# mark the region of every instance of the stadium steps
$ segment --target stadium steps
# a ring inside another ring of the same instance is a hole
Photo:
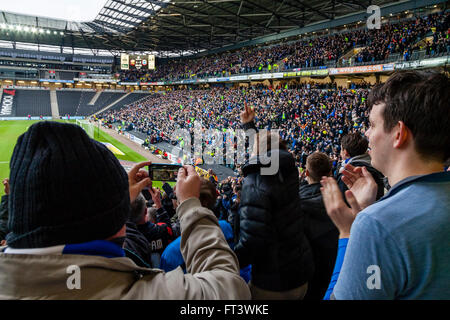
[[[413,47],[417,47],[422,48],[419,50],[426,50],[427,43],[428,41],[431,45],[433,42],[433,36],[425,36],[424,38],[414,44]]]
[[[96,115],[105,111],[127,97],[131,94],[133,93],[131,92],[129,92],[118,99],[114,101],[108,105],[104,108],[94,113],[93,115]]]
[[[348,63],[349,59],[352,59],[354,62],[354,57],[361,51],[365,49],[367,47],[356,47],[358,48],[353,48],[351,49],[346,53],[338,59],[340,65],[343,66],[347,66],[350,64]],[[345,64],[342,62],[345,58],[346,63]]]
[[[59,109],[56,92],[55,88],[52,88],[50,91],[50,100],[52,116],[53,119],[59,119],[60,117],[59,113]]]
[[[94,105],[102,93],[103,91],[101,90],[97,92],[88,104],[89,105]]]

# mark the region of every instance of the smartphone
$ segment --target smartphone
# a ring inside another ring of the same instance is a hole
[[[177,164],[165,164],[153,163],[148,167],[149,177],[150,177],[152,181],[165,181],[176,182],[178,171],[182,166]]]
[[[173,193],[173,189],[167,182],[163,184],[162,187],[162,188],[167,195],[169,196]]]
[[[146,200],[148,201],[152,199],[150,192],[148,187],[147,187],[145,188],[141,191],[141,192],[145,199]]]

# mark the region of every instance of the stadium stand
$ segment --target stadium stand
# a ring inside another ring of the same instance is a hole
[[[136,102],[150,95],[147,93],[137,93],[133,92],[128,96],[110,107],[110,110],[114,110],[123,108],[123,107]]]
[[[96,93],[95,91],[75,90],[58,90],[57,92],[58,102],[60,110],[60,115],[81,116],[88,116],[100,110],[109,104],[117,100],[127,93],[121,92],[101,92],[98,98],[93,105],[88,105]]]
[[[16,89],[15,102],[15,108],[16,110],[15,115],[18,117],[27,117],[28,115],[35,116],[51,116],[50,95],[48,90],[28,90]]]
[[[11,32],[13,47],[0,49],[1,109],[8,117],[51,116],[56,117],[55,91],[61,117],[76,117],[70,121],[36,121],[18,141],[11,159],[0,159],[0,165],[8,164],[11,181],[5,179],[0,214],[0,299],[34,298],[55,299],[244,299],[279,300],[450,299],[449,253],[450,161],[449,108],[450,2],[394,1],[374,0],[369,3],[382,6],[383,18],[380,29],[371,29],[362,21],[368,16],[362,1],[350,1],[249,1],[108,1],[94,22],[66,22],[64,31],[38,30],[37,52],[31,54],[21,42],[31,29],[3,27],[0,14],[0,38]],[[130,152],[112,140],[101,140],[109,134],[134,151],[166,161],[186,165],[185,169],[156,166],[159,170],[125,162]],[[64,290],[70,286],[66,264],[82,269],[84,290]],[[41,41],[47,35],[57,38],[53,52],[40,54]],[[85,56],[66,46],[69,32],[71,43],[84,44]],[[5,21],[27,21],[27,17],[2,12]],[[268,141],[267,149],[250,145],[250,141]],[[238,129],[249,137],[244,142],[234,135]],[[155,70],[145,68],[157,57]],[[270,166],[263,160],[269,160],[275,171],[263,172]],[[45,23],[36,16],[31,23]],[[139,10],[151,16],[140,18]],[[187,136],[177,135],[181,128]]]
[[[381,29],[369,30],[365,28],[359,28],[354,31],[344,31],[337,34],[310,38],[306,40],[293,41],[264,47],[248,47],[232,52],[211,55],[195,59],[175,59],[161,65],[154,72],[136,71],[122,71],[120,77],[121,81],[150,81],[175,80],[216,76],[225,76],[266,71],[287,70],[298,68],[313,68],[323,66],[336,66],[341,57],[349,51],[358,48],[363,48],[358,54],[345,61],[346,65],[360,65],[367,62],[378,63],[385,61],[409,61],[412,54],[421,48],[414,46],[423,39],[423,37],[433,35],[433,47],[428,50],[432,55],[450,51],[447,26],[450,13],[441,12],[422,16],[407,18],[395,23],[384,23]]]
[[[67,115],[74,116],[77,110],[80,100],[82,93],[81,91],[77,90],[76,91],[70,90],[59,90],[55,93],[57,93],[57,97],[60,115]]]

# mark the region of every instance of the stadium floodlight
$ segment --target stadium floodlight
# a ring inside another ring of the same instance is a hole
[[[46,33],[49,34],[51,33],[50,30],[46,30]]]
[[[56,35],[57,35],[57,31],[52,32]]]
[[[24,26],[24,31],[27,32],[31,31],[30,30],[30,28],[26,26],[25,28]]]
[[[40,34],[44,33],[44,30],[43,29],[39,29],[39,33],[42,33]]]
[[[12,25],[8,25],[9,30],[14,30],[14,26]]]
[[[58,33],[62,36],[65,34],[62,32]]]
[[[22,31],[22,27],[18,25],[15,27],[17,31]]]
[[[0,27],[3,29],[7,28],[7,25],[3,23],[1,25],[0,23]]]
[[[31,32],[34,33],[38,32],[37,31],[37,29],[33,27],[32,29],[31,27]]]

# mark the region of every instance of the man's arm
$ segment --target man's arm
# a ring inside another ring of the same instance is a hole
[[[236,256],[226,241],[217,219],[211,210],[202,207],[199,199],[200,189],[200,179],[192,166],[186,166],[179,170],[176,190],[177,198],[181,203],[177,210],[177,214],[180,218],[181,232],[181,241],[180,246],[188,274],[184,274],[180,280],[180,273],[175,270],[166,274],[166,279],[173,282],[173,286],[181,288],[172,293],[173,299],[250,299],[251,297],[248,286],[239,274],[239,264]]]

